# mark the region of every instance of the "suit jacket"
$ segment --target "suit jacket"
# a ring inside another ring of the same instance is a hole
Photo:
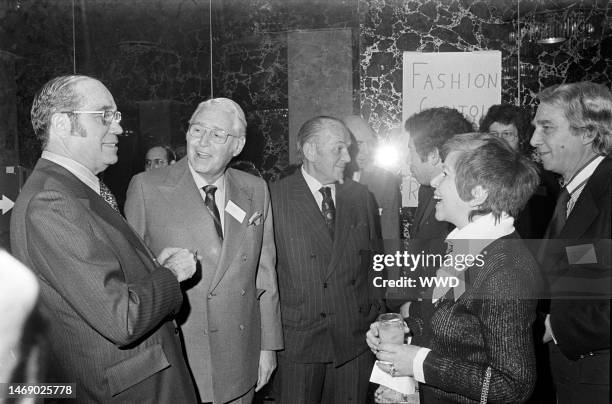
[[[13,209],[11,221],[11,243],[13,253],[36,273],[40,281],[40,306],[47,323],[50,368],[49,381],[76,383],[78,401],[84,403],[146,402],[151,403],[194,402],[196,397],[183,357],[177,326],[168,319],[180,307],[182,300],[179,284],[172,272],[156,263],[146,247],[121,216],[110,207],[102,198],[63,167],[41,158],[26,183]]]
[[[566,357],[573,360],[586,356],[591,352],[610,348],[610,281],[612,265],[611,261],[612,189],[612,156],[608,156],[602,161],[588,181],[570,213],[564,226],[556,238],[547,243],[548,250],[543,262],[543,269],[546,273],[551,290],[550,315],[551,326],[559,348]],[[577,264],[575,260],[568,261],[568,246],[581,246],[593,249],[594,255]],[[562,299],[557,297],[573,294],[583,298]],[[592,299],[584,298],[598,291],[600,296]]]
[[[187,298],[180,314],[187,361],[196,381],[202,401],[226,402],[247,392],[257,383],[260,351],[283,349],[282,334],[275,268],[275,247],[268,189],[264,180],[238,170],[228,169],[225,174],[226,206],[231,201],[244,212],[244,217],[235,217],[219,206],[220,213],[224,215],[224,241],[220,244],[213,222],[188,167],[187,157],[169,167],[140,174],[134,177],[128,189],[125,210],[127,218],[154,253],[169,245],[196,250],[201,257],[201,271],[192,281],[185,284]]]
[[[392,240],[397,241],[400,237],[400,214],[401,200],[400,185],[401,181],[399,177],[381,168],[373,167],[371,169],[361,172],[361,176],[359,182],[367,186],[374,196],[380,212],[381,234],[384,240]],[[390,253],[395,252],[389,250]]]
[[[377,214],[372,196],[365,187],[351,180],[347,180],[336,188],[336,206],[335,237],[332,239],[320,210],[300,170],[271,185],[271,195],[274,214],[278,261],[277,267],[285,341],[285,350],[282,354],[294,361],[302,363],[333,362],[337,366],[354,358],[367,349],[364,336],[370,324],[383,309],[372,290],[372,282],[368,275],[371,268],[369,254],[380,250]]]
[[[485,370],[488,366],[492,368],[488,398],[488,402],[521,403],[528,398],[535,383],[536,373],[532,331],[531,327],[536,315],[536,301],[534,297],[540,281],[537,263],[518,235],[514,233],[494,241],[480,253],[483,257],[483,265],[470,267],[465,271],[466,291],[455,301],[452,289],[437,303],[431,316],[425,317],[413,313],[412,307],[407,322],[413,334],[413,344],[431,348],[423,363],[423,372],[426,384],[421,384],[422,403],[479,403]]]

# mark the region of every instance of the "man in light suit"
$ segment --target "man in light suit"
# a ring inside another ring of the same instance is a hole
[[[187,301],[180,314],[184,321],[182,328],[187,360],[197,385],[201,401],[219,403],[251,403],[254,393],[266,384],[276,366],[276,351],[283,348],[275,267],[276,255],[268,189],[264,180],[239,170],[227,168],[229,161],[241,152],[246,140],[246,122],[243,110],[233,100],[218,98],[202,102],[191,117],[187,134],[187,156],[174,165],[137,175],[130,184],[125,209],[128,220],[155,253],[168,243],[198,251],[201,272],[186,285]]]
[[[35,97],[31,112],[34,131],[43,144],[43,153],[18,198],[11,217],[11,246],[13,253],[38,276],[40,287],[40,310],[47,323],[49,371],[43,382],[76,383],[76,396],[79,403],[103,403],[135,402],[144,403],[195,402],[195,393],[183,358],[177,325],[168,319],[181,307],[182,297],[179,283],[193,275],[196,267],[192,252],[178,248],[160,250],[157,260],[116,210],[116,202],[106,187],[96,176],[117,161],[117,136],[123,132],[119,122],[121,118],[111,94],[102,83],[88,76],[60,76],[48,82]]]
[[[279,356],[280,400],[282,404],[366,402],[369,375],[372,368],[373,358],[362,337],[369,327],[368,321],[375,318],[383,309],[381,302],[374,296],[369,271],[368,252],[380,251],[380,233],[376,203],[367,188],[349,179],[343,181],[344,168],[349,161],[350,134],[341,120],[323,116],[313,118],[303,124],[298,134],[297,142],[302,158],[302,166],[295,173],[271,185],[278,259],[277,267],[285,341],[285,349]]]
[[[549,282],[551,297],[549,312],[544,321],[546,331],[543,340],[549,347],[552,374],[556,386],[558,403],[609,403],[610,341],[610,289],[612,270],[610,241],[612,233],[612,93],[605,86],[588,82],[580,82],[547,88],[537,96],[540,101],[534,121],[535,129],[531,142],[541,157],[544,168],[562,175],[564,185],[547,232],[544,247],[540,256],[543,270]]]
[[[401,198],[400,187],[401,179],[396,175],[376,165],[374,160],[377,144],[377,137],[365,120],[359,116],[349,114],[343,121],[356,141],[354,156],[351,156],[350,170],[346,173],[355,181],[367,186],[374,196],[378,205],[380,216],[382,237],[385,242],[385,250],[392,254],[399,248],[400,230],[400,216]]]

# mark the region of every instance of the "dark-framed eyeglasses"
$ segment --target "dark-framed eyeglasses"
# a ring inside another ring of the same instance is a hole
[[[210,127],[199,123],[191,123],[188,130],[188,135],[199,142],[203,137],[208,136],[209,140],[213,143],[220,144],[225,144],[227,141],[229,136],[236,137],[240,137],[235,135],[234,135],[223,129]]]
[[[62,111],[63,113],[74,114],[96,114],[101,115],[103,124],[107,126],[111,125],[113,122],[120,123],[122,116],[121,112],[117,110],[99,110],[95,111],[91,110],[74,110],[72,111]]]
[[[489,132],[489,135],[495,136],[501,138],[505,140],[511,140],[517,137],[517,135],[515,132],[511,131],[493,132]]]

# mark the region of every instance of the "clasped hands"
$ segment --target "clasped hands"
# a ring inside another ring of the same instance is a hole
[[[160,264],[171,271],[176,277],[179,282],[182,282],[192,277],[196,270],[199,257],[196,252],[192,253],[188,249],[176,247],[165,247],[160,253],[157,259]]]
[[[420,347],[414,345],[389,343],[381,342],[379,335],[378,321],[370,324],[370,328],[366,335],[366,342],[379,361],[383,361],[376,364],[384,371],[395,377],[400,376],[413,376],[413,361]],[[409,332],[408,326],[405,332]]]

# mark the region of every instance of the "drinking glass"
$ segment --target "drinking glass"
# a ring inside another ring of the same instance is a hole
[[[405,329],[405,324],[401,315],[397,313],[386,313],[379,315],[377,320],[378,322],[379,337],[381,341],[385,343],[402,344],[404,343]]]

